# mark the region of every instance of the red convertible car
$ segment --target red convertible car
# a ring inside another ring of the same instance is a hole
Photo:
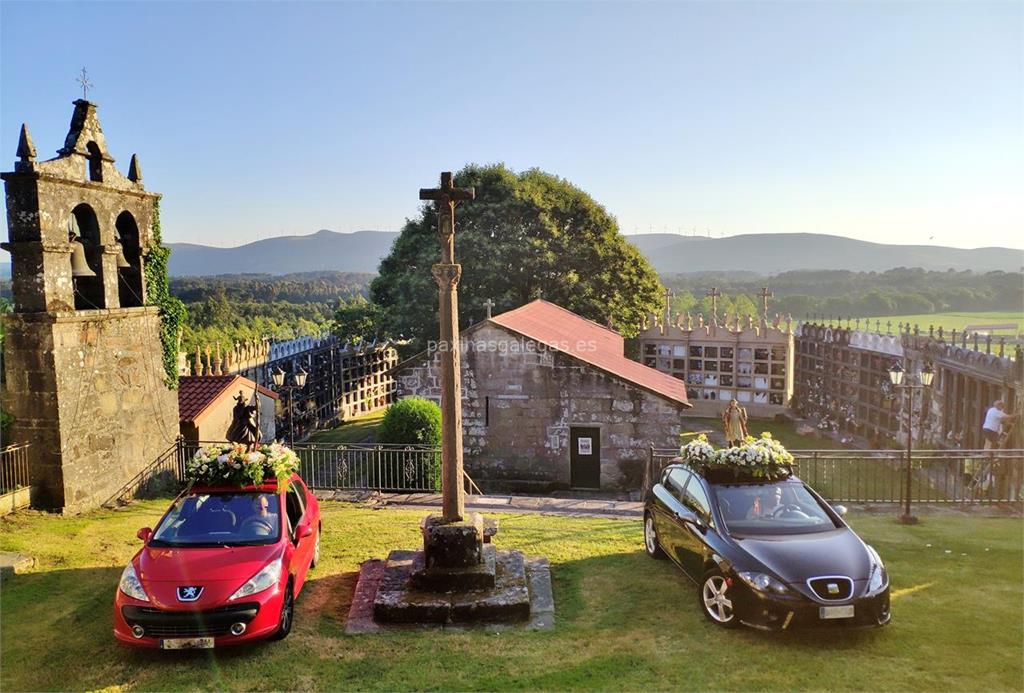
[[[219,647],[264,638],[284,639],[292,628],[295,599],[302,589],[309,569],[318,563],[320,547],[320,513],[318,503],[298,475],[293,475],[284,492],[273,477],[258,486],[195,486],[178,497],[154,529],[141,528],[137,535],[146,543],[124,569],[114,601],[114,635],[120,642],[134,646],[169,649],[201,649]]]

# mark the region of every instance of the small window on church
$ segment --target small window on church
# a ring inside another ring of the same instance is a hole
[[[102,155],[98,146],[95,142],[91,141],[86,146],[88,153],[88,170],[89,180],[95,182],[103,182]]]

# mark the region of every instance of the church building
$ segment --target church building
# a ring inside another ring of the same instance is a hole
[[[677,449],[684,426],[683,415],[690,407],[683,382],[625,357],[623,336],[547,301],[537,300],[513,310],[487,319],[461,332],[461,359],[465,472],[486,492],[547,492],[561,488],[640,490],[649,446]],[[399,397],[417,396],[440,401],[440,353],[425,351],[397,365],[394,371]]]
[[[75,100],[69,131],[55,158],[40,162],[27,127],[22,125],[14,171],[2,174],[6,190],[9,241],[2,246],[11,255],[13,311],[6,319],[3,408],[13,416],[12,442],[29,444],[34,507],[72,511],[97,506],[175,443],[178,432],[178,406],[176,393],[167,386],[158,309],[149,304],[145,275],[146,256],[156,243],[154,233],[159,195],[144,189],[138,158],[133,154],[127,176],[116,169],[92,101]]]

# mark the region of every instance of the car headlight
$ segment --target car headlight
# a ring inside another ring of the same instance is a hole
[[[767,593],[785,594],[789,592],[789,588],[784,584],[771,576],[763,573],[753,572],[740,572],[736,574],[748,585],[753,589],[760,592]]]
[[[871,571],[869,577],[867,592],[869,594],[873,594],[882,590],[887,585],[888,581],[887,572],[881,559],[877,552],[871,546],[866,545],[870,557],[872,561]]]
[[[119,590],[128,596],[141,601],[150,602],[149,598],[137,576],[131,561],[124,569],[121,576],[119,584]]]
[[[280,557],[267,565],[242,585],[228,600],[234,600],[256,594],[272,587],[277,584],[281,576],[282,560]]]

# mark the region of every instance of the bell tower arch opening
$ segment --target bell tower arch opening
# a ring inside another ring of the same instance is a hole
[[[91,310],[106,308],[103,279],[102,255],[103,253],[98,220],[95,212],[90,205],[83,203],[76,206],[71,213],[71,231],[82,245],[87,267],[91,274],[73,265],[72,270],[74,293],[75,310]]]
[[[94,141],[89,141],[86,146],[88,154],[88,161],[87,165],[88,173],[88,180],[95,182],[103,182],[103,156],[98,144]]]
[[[145,304],[144,290],[142,278],[142,263],[140,237],[138,226],[134,216],[129,211],[122,211],[116,220],[115,227],[116,240],[120,246],[120,253],[117,258],[118,268],[118,288],[121,307],[139,307]]]

